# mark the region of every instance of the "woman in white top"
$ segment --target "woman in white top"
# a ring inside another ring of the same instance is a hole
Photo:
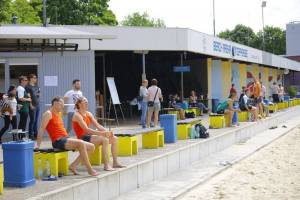
[[[8,104],[8,105],[10,109],[4,112],[4,120],[5,124],[3,128],[0,131],[0,142],[2,142],[1,138],[2,138],[3,135],[9,127],[11,125],[12,125],[12,129],[17,129],[17,119],[16,115],[17,109],[16,90],[16,87],[14,86],[10,86],[7,93],[8,96],[4,98],[5,103]]]
[[[154,113],[154,126],[157,126],[158,124],[158,115],[161,107],[160,103],[160,99],[162,101],[163,99],[161,90],[157,85],[158,81],[156,79],[152,79],[151,83],[151,87],[148,88],[148,112],[147,123],[147,127],[150,127],[150,125],[152,117],[153,111]]]
[[[140,85],[139,96],[142,98],[140,103],[141,105],[142,114],[141,115],[141,120],[142,128],[146,128],[146,122],[148,106],[148,89],[147,91],[148,84],[148,80],[144,79],[146,80],[143,80],[142,85],[141,87]]]

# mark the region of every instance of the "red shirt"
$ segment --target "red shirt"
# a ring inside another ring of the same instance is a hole
[[[50,137],[52,142],[54,142],[63,137],[67,137],[68,135],[68,134],[64,127],[62,119],[60,116],[52,112],[51,111],[52,117],[47,126],[46,129]]]
[[[81,139],[86,133],[81,127],[78,122],[74,122],[74,120],[72,123],[73,129],[77,137],[77,138]],[[88,127],[90,127],[91,117],[89,114],[86,114],[85,116],[79,113],[83,118],[84,121]]]

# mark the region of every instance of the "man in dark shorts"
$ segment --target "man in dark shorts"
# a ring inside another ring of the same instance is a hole
[[[88,156],[88,154],[92,153],[95,149],[94,145],[85,141],[68,137],[68,134],[65,129],[63,123],[62,118],[61,118],[64,106],[64,102],[63,98],[59,97],[54,97],[51,102],[51,108],[43,114],[40,128],[38,134],[37,138],[36,149],[39,149],[41,144],[44,133],[46,129],[51,139],[53,148],[56,148],[62,150],[75,150],[79,151],[79,156],[75,160],[69,167],[69,168],[76,176],[78,173],[75,168],[82,162],[87,168],[89,174],[93,176],[97,176],[98,174],[91,166]]]

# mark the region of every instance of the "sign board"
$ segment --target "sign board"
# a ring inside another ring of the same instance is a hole
[[[58,77],[56,76],[44,76],[44,86],[54,86],[54,87],[58,86]]]
[[[190,66],[174,66],[173,68],[174,72],[190,72]]]
[[[115,83],[114,78],[115,77],[107,77],[107,81],[109,89],[111,96],[111,97],[113,104],[120,104],[120,102],[118,94]]]

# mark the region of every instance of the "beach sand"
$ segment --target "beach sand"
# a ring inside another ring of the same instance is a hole
[[[262,149],[223,172],[202,185],[200,185],[184,195],[181,199],[194,200],[259,200],[300,200],[300,127],[294,129],[268,146]]]

